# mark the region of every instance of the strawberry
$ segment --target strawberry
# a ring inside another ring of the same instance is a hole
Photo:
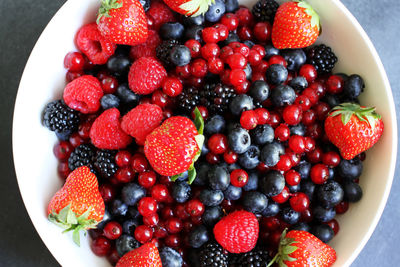
[[[259,226],[258,221],[256,217],[253,213],[246,211],[242,210],[231,213],[223,218],[215,225],[213,230],[216,241],[225,249],[231,253],[243,253],[251,251],[255,246],[257,242],[259,231]]]
[[[52,222],[66,230],[63,232],[73,231],[73,239],[75,243],[79,245],[80,241],[79,231],[94,228],[103,218],[105,211],[105,205],[101,195],[98,189],[98,182],[96,177],[87,166],[82,166],[70,173],[63,187],[54,195],[49,204],[47,209],[48,219]]]
[[[129,86],[131,90],[137,94],[144,94],[142,95],[150,94],[156,90],[156,89],[160,88],[164,79],[167,75],[166,71],[162,64],[157,59],[150,57],[141,57],[133,63],[130,69],[128,77]]]
[[[193,166],[200,154],[200,150],[204,142],[203,130],[204,124],[200,113],[196,107],[195,113],[196,115],[195,121],[196,125],[188,118],[180,116],[174,116],[164,121],[162,125],[157,128],[146,137],[144,148],[145,154],[149,162],[156,172],[165,176],[173,176],[172,180],[176,180],[180,174],[188,170],[189,172],[189,184],[193,181],[196,175],[195,170]]]
[[[117,262],[116,267],[162,267],[160,256],[157,248],[154,244],[150,242],[143,245],[142,246],[127,253]]]
[[[312,45],[316,40],[320,32],[320,21],[318,15],[309,4],[304,1],[296,1],[294,2],[287,2],[282,4],[277,10],[272,30],[272,42],[275,47],[279,49],[292,48],[303,48]]]
[[[138,0],[102,0],[97,19],[98,28],[102,35],[114,43],[126,45],[136,45],[145,42],[148,36],[147,19],[143,7]]]
[[[156,50],[157,46],[161,43],[161,40],[157,32],[153,30],[149,30],[148,35],[146,42],[135,46],[132,46],[129,54],[131,59],[135,60],[141,57],[156,57]]]
[[[90,113],[94,113],[101,107],[100,101],[103,95],[103,91],[100,83],[98,79],[90,75],[84,75],[74,80],[67,84],[64,90],[63,97],[65,103],[71,108],[85,114]]]
[[[131,136],[135,138],[137,144],[144,145],[145,140],[147,135],[153,131],[157,127],[161,124],[163,117],[162,109],[158,105],[150,104],[142,104],[137,106],[127,113],[123,118],[121,124],[122,129]]]
[[[104,149],[119,149],[124,148],[132,142],[132,138],[123,131],[120,124],[120,111],[116,108],[106,109],[100,116],[98,116],[92,125],[90,131],[90,138],[92,142],[97,148]]]
[[[328,245],[324,243],[315,236],[305,231],[291,230],[286,235],[286,230],[282,233],[278,253],[268,265],[270,267],[274,261],[280,266],[293,267],[301,267],[305,266],[314,267],[327,267],[332,265],[336,260],[336,251]]]
[[[164,0],[165,3],[173,10],[181,14],[183,14],[187,16],[193,16],[193,17],[201,15],[206,13],[210,5],[214,3],[216,1],[214,0]]]
[[[334,145],[338,147],[343,158],[349,160],[353,158],[362,152],[372,147],[380,138],[383,132],[384,125],[380,115],[375,112],[375,108],[363,107],[353,103],[344,103],[333,108],[328,115],[327,119],[325,121],[325,131],[328,138]]]

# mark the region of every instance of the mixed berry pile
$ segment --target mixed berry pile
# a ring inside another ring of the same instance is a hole
[[[76,41],[79,51],[67,53],[64,61],[67,85],[62,98],[49,103],[44,109],[44,125],[57,134],[59,140],[52,150],[59,161],[58,173],[65,180],[72,171],[86,165],[97,178],[100,193],[105,205],[104,219],[90,232],[92,251],[99,256],[106,256],[113,265],[125,254],[151,241],[158,248],[163,266],[267,266],[276,252],[284,229],[308,231],[327,244],[338,232],[339,224],[335,217],[346,212],[350,203],[361,200],[362,190],[358,183],[363,168],[364,152],[351,159],[344,159],[338,148],[329,141],[324,124],[330,110],[342,103],[359,103],[358,98],[365,86],[360,75],[332,74],[337,58],[331,48],[324,44],[294,49],[278,49],[271,42],[272,25],[279,6],[274,0],[259,0],[252,9],[238,5],[237,0],[215,1],[204,15],[189,17],[176,13],[161,1],[142,0],[137,7],[147,21],[147,40],[129,45],[117,45],[104,35],[96,23],[84,25],[78,32]],[[158,144],[160,136],[174,140],[161,152]],[[191,138],[204,135],[203,147],[197,147]],[[247,236],[236,237],[230,230],[242,228]]]

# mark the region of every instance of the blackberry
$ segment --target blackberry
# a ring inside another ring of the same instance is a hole
[[[271,259],[267,251],[265,251],[261,249],[255,249],[251,251],[241,255],[238,261],[238,266],[245,267],[267,267]]]
[[[236,95],[236,94],[233,88],[223,84],[219,83],[215,84],[214,83],[206,84],[200,94],[201,96],[200,104],[206,107],[210,114],[220,114],[225,112],[228,108],[231,101]]]
[[[316,69],[319,74],[328,73],[330,73],[334,67],[334,66],[338,60],[336,56],[333,52],[331,48],[323,44],[312,47],[308,51],[308,63],[314,65]]]
[[[200,97],[198,89],[194,87],[188,87],[183,90],[181,94],[177,96],[177,104],[180,110],[186,114],[190,115],[193,110],[200,102]]]
[[[157,46],[156,51],[156,55],[159,60],[163,63],[166,68],[171,68],[175,65],[171,62],[170,58],[170,54],[172,49],[176,46],[180,44],[177,40],[166,40],[161,43],[161,44]]]
[[[94,171],[94,167],[93,163],[96,151],[95,147],[93,145],[89,144],[82,144],[74,149],[74,150],[71,154],[68,160],[68,166],[71,171],[72,171],[82,166],[88,166],[93,173]]]
[[[272,24],[274,20],[274,18],[278,8],[279,8],[279,4],[274,0],[259,0],[253,7],[252,12],[257,21],[262,21],[269,22]]]
[[[205,245],[200,252],[199,255],[200,266],[203,267],[227,267],[228,265],[228,257],[227,253],[225,253],[222,247],[216,243],[212,242]]]
[[[241,259],[242,254],[230,253],[228,257],[228,266],[231,267],[240,267],[239,263],[240,257]]]
[[[77,130],[80,122],[79,112],[74,110],[70,108],[61,100],[56,100],[47,104],[44,110],[43,119],[44,125],[52,131],[59,132],[57,133],[69,132],[71,133]]]
[[[94,165],[99,174],[103,177],[108,178],[112,177],[116,172],[118,168],[115,162],[115,159],[116,151],[110,150],[101,150],[97,151],[96,156],[94,161]]]

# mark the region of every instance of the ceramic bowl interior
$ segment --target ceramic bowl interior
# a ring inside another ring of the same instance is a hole
[[[65,82],[66,71],[63,67],[63,58],[67,52],[76,50],[74,43],[74,37],[77,31],[83,24],[93,21],[100,1],[96,0],[69,0],[57,13],[45,29],[32,52],[21,80],[15,107],[13,129],[13,148],[15,167],[19,186],[26,208],[35,227],[45,244],[62,266],[109,266],[107,261],[94,255],[90,250],[88,237],[82,239],[80,248],[75,245],[68,234],[61,234],[61,229],[46,220],[46,207],[51,197],[62,185],[61,181],[57,176],[57,162],[51,150],[56,141],[55,135],[42,126],[41,116],[44,106],[50,101],[61,97]],[[372,233],[381,215],[389,193],[394,173],[397,144],[397,129],[393,99],[389,83],[381,62],[371,42],[356,20],[338,0],[308,0],[320,15],[323,30],[318,42],[323,42],[331,46],[339,58],[335,71],[351,74],[358,73],[365,79],[366,88],[361,98],[362,104],[376,106],[385,123],[385,131],[379,143],[368,152],[360,182],[364,192],[364,197],[359,203],[352,205],[346,214],[338,217],[340,231],[330,244],[336,249],[338,257],[335,266],[348,266],[360,252]],[[256,0],[242,0],[242,4],[251,6]]]

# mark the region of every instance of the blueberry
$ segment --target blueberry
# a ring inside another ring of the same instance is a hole
[[[207,12],[205,14],[205,20],[209,22],[214,22],[212,23],[219,21],[224,14],[226,10],[224,2],[221,0],[215,0],[215,3],[210,5]]]
[[[208,140],[206,136],[205,139],[205,140],[202,147],[201,152],[201,156],[205,156],[210,152],[207,146],[207,140]]]
[[[250,48],[251,48],[256,44],[254,42],[250,40],[245,40],[247,41],[242,42]]]
[[[347,201],[352,202],[357,202],[361,199],[363,194],[362,191],[361,186],[360,188],[359,184],[352,182],[346,182],[343,187],[344,191],[344,196]]]
[[[298,70],[302,65],[306,63],[306,56],[305,52],[301,49],[289,49],[281,51],[281,55],[283,56],[287,63],[287,69],[290,71],[298,71]]]
[[[132,206],[136,204],[141,199],[146,196],[146,190],[142,187],[138,185],[135,183],[129,183],[124,186],[121,191],[121,197],[125,204]]]
[[[233,42],[240,42],[240,38],[238,36],[235,32],[231,31],[230,33],[229,31],[228,37],[227,39],[221,42],[222,47],[227,45]]]
[[[262,216],[267,217],[274,216],[278,214],[280,210],[280,206],[276,202],[270,201],[269,200],[268,206],[263,210],[262,215]]]
[[[280,159],[280,155],[284,154],[284,151],[282,151],[282,145],[276,142],[272,142],[274,143],[266,144],[262,149],[260,155],[260,161],[264,163],[266,166],[270,167],[274,166],[278,163]]]
[[[183,66],[189,64],[191,59],[191,53],[189,48],[184,45],[178,45],[174,47],[173,47],[170,54],[170,58],[171,62],[177,66]]]
[[[306,180],[302,179],[300,184],[301,186],[301,191],[306,194],[309,198],[311,201],[313,198],[316,187],[316,185],[309,179]]]
[[[332,228],[328,225],[324,224],[320,224],[313,227],[312,226],[311,233],[314,235],[322,241],[322,242],[327,243],[334,237],[334,232]]]
[[[295,168],[296,171],[300,174],[301,178],[301,179],[305,179],[309,178],[311,168],[311,164],[309,162],[305,161],[300,161],[300,162]]]
[[[332,108],[340,104],[341,101],[340,100],[338,96],[336,95],[330,94],[326,94],[323,98],[322,100],[330,106],[330,108]]]
[[[329,177],[328,180],[330,180],[334,179],[335,175],[335,169],[333,168],[328,168],[329,173]]]
[[[285,184],[285,179],[283,175],[280,172],[276,171],[269,171],[264,177],[260,179],[260,188],[261,192],[268,196],[268,197],[275,196],[281,193],[284,188]]]
[[[236,169],[240,169],[240,166],[236,163],[232,163],[234,164],[229,164],[227,167],[228,172],[231,172]]]
[[[212,167],[211,168],[208,174],[208,179],[210,187],[214,190],[225,190],[229,186],[230,180],[230,176],[226,168],[222,166],[218,165]]]
[[[263,145],[269,143],[271,143],[274,139],[274,129],[270,126],[266,124],[262,125],[259,125],[254,129],[250,131],[251,138],[252,142],[258,145]]]
[[[199,225],[201,226],[197,226],[189,235],[189,245],[194,248],[198,248],[200,247],[207,242],[208,242],[209,238],[209,234],[205,226],[203,225]]]
[[[143,7],[145,12],[147,12],[150,7],[151,1],[149,0],[139,0],[139,1]]]
[[[305,136],[306,132],[306,126],[305,128],[304,124],[300,123],[299,124],[292,126],[289,127],[290,131],[290,135],[296,135]]]
[[[189,184],[185,181],[180,181],[182,182],[174,182],[172,186],[172,190],[171,194],[173,199],[177,202],[179,203],[183,203],[187,201],[190,197],[191,193],[191,188]]]
[[[189,40],[193,39],[197,41],[202,42],[202,32],[203,28],[202,26],[194,25],[185,29],[184,38],[185,40]]]
[[[62,141],[68,141],[70,137],[73,132],[71,130],[67,130],[67,131],[60,132],[56,131],[55,132],[58,139]]]
[[[99,222],[96,227],[97,229],[101,229],[102,230],[107,223],[112,220],[112,216],[106,207],[105,210],[105,211],[102,221]]]
[[[300,191],[301,189],[301,185],[299,184],[295,185],[292,186],[290,185],[287,186],[289,190],[290,193],[295,193]]]
[[[139,247],[140,245],[140,244],[134,237],[124,234],[123,233],[116,241],[116,248],[119,255],[121,257],[126,254],[126,253],[135,249]]]
[[[240,124],[240,123],[232,121],[228,123],[227,127],[227,131],[228,133],[234,131],[232,130],[237,129],[242,128]]]
[[[202,162],[204,163],[199,163],[196,167],[196,177],[193,183],[193,185],[204,186],[208,184],[208,173],[210,169],[210,165],[207,163]]]
[[[133,236],[135,231],[136,227],[140,225],[139,221],[135,219],[127,219],[129,220],[125,220],[122,224],[123,233],[129,235]]]
[[[209,118],[205,124],[204,128],[204,132],[208,135],[213,135],[211,134],[219,133],[223,132],[226,126],[225,119],[220,115],[215,115],[210,118]]]
[[[128,206],[125,203],[118,199],[116,199],[112,201],[111,205],[111,209],[110,211],[113,216],[125,216],[128,210]]]
[[[171,40],[169,39],[177,40],[181,39],[183,35],[184,31],[184,27],[181,23],[177,22],[167,22],[162,25],[159,30],[160,37],[164,40]]]
[[[243,205],[244,209],[250,212],[255,213],[260,213],[265,209],[266,209],[268,205],[268,201],[267,197],[263,194],[259,192],[255,191],[250,191],[245,194],[242,200]]]
[[[311,229],[310,225],[304,222],[299,222],[301,223],[297,223],[293,228],[290,229],[294,230],[303,231],[310,232],[311,230]]]
[[[212,227],[222,218],[224,214],[221,207],[219,206],[215,206],[213,207],[206,207],[204,212],[202,216],[202,222],[207,226]]]
[[[340,184],[332,180],[331,180],[320,186],[317,190],[317,194],[318,200],[321,206],[325,208],[330,208],[335,206],[341,202],[343,200],[344,192]]]
[[[183,264],[183,260],[181,255],[175,250],[169,247],[163,247],[159,252],[160,257],[162,264],[163,267],[181,267]]]
[[[131,90],[127,84],[122,84],[117,88],[117,92],[116,93],[119,98],[123,103],[128,104],[133,106],[137,105],[140,99],[140,96],[136,94]]]
[[[230,104],[230,109],[233,114],[234,115],[238,116],[240,115],[242,111],[255,109],[254,108],[253,99],[249,96],[245,94],[242,94],[235,96],[232,100]]]
[[[289,86],[291,86],[296,92],[300,92],[307,88],[308,87],[308,83],[305,77],[301,76],[298,76],[294,78],[289,82]]]
[[[251,145],[246,152],[243,153],[238,156],[238,163],[244,168],[249,170],[252,169],[256,168],[260,161],[259,159],[260,151],[258,147],[259,146]]]
[[[217,190],[205,189],[200,192],[199,200],[206,206],[211,206],[209,207],[215,206],[219,206],[217,205],[221,204],[224,199],[224,195],[222,191],[221,190]]]
[[[250,96],[252,96],[254,100],[261,103],[262,102],[268,99],[270,91],[268,84],[264,81],[259,80],[254,82],[253,82],[250,88],[249,92]]]
[[[234,13],[239,7],[239,5],[238,0],[225,0],[226,13]]]
[[[249,133],[244,129],[240,127],[233,130],[228,134],[228,142],[231,149],[236,153],[241,154],[247,151],[249,148],[251,144],[251,139]]]
[[[279,49],[275,48],[274,46],[269,44],[265,46],[265,53],[266,51],[265,59],[269,59],[271,57],[275,55],[279,55],[280,53]]]
[[[300,213],[295,211],[291,208],[289,207],[285,207],[281,212],[281,216],[283,221],[287,223],[292,225],[297,223],[299,221],[300,217]]]
[[[200,26],[204,25],[205,20],[204,15],[200,15],[198,16],[194,16],[196,17],[190,16],[182,16],[182,23],[187,27],[195,25]]]
[[[131,218],[129,219],[134,219],[139,220],[141,215],[138,210],[136,206],[129,206],[128,209],[128,213],[127,211],[126,217]]]
[[[223,191],[224,195],[224,198],[228,200],[238,200],[242,195],[242,188],[233,186],[234,185],[229,185],[227,189]]]
[[[352,74],[354,75],[350,75],[345,81],[343,87],[343,94],[349,98],[352,99],[356,99],[364,90],[365,85],[363,80],[362,77],[356,74]]]
[[[120,101],[118,97],[112,94],[106,94],[100,99],[101,106],[104,110],[112,108],[118,108]]]
[[[131,63],[129,57],[118,55],[114,55],[109,58],[107,62],[107,69],[113,74],[117,76],[121,76],[126,75],[129,71]]]
[[[273,85],[277,85],[281,84],[286,81],[288,76],[288,72],[286,68],[283,65],[279,64],[273,64],[269,66],[266,72],[266,79],[268,83]]]
[[[315,220],[322,222],[327,222],[331,220],[335,217],[336,213],[336,212],[334,208],[328,209],[326,209],[320,206],[317,206],[313,208],[312,213],[314,217]]]
[[[243,188],[244,191],[250,191],[257,190],[258,186],[258,173],[255,171],[251,171],[249,172],[248,173],[248,181],[244,187]]]
[[[279,85],[273,91],[272,89],[271,98],[272,103],[277,107],[280,107],[293,104],[296,98],[296,96],[295,92],[290,86],[284,85]]]
[[[361,174],[363,169],[363,165],[361,161],[357,156],[355,159],[349,160],[342,159],[340,163],[337,168],[338,168],[338,172],[341,177],[348,181],[354,181],[354,180],[359,178]]]

